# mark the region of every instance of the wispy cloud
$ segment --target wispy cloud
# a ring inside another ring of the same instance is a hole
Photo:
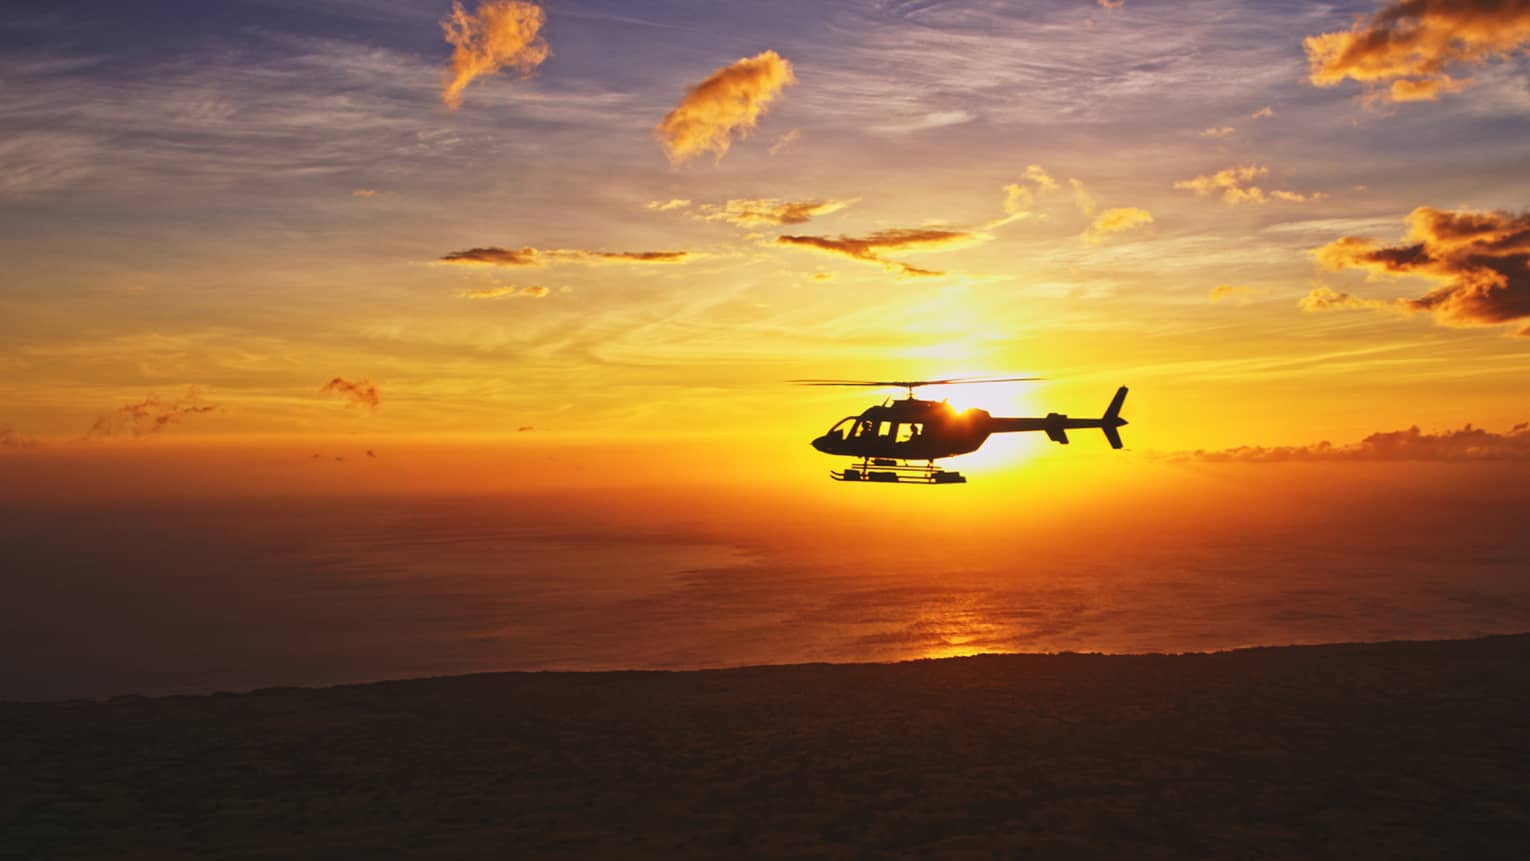
[[[658,211],[669,211],[690,208],[692,201],[688,199],[677,199],[679,198],[665,201],[652,201],[647,204],[646,208]]]
[[[511,285],[497,285],[489,287],[464,290],[460,295],[464,298],[473,299],[530,298],[543,298],[550,294],[550,289],[544,286],[536,285],[521,286]]]
[[[86,433],[86,437],[107,437],[128,434],[135,436],[156,434],[188,417],[213,412],[220,408],[215,404],[205,403],[197,390],[191,389],[184,398],[171,401],[164,400],[157,395],[151,395],[142,401],[124,405],[109,413],[100,416]]]
[[[18,432],[9,424],[0,424],[0,449],[10,449],[17,450],[34,448],[37,444],[36,440]]]
[[[775,156],[798,141],[801,136],[800,130],[794,128],[780,136],[772,143],[768,149],[768,155]]]
[[[755,126],[784,88],[796,82],[792,64],[774,51],[768,50],[753,57],[741,59],[730,65],[717,70],[688,91],[677,107],[664,117],[654,132],[671,163],[678,164],[710,151],[719,159],[728,152],[735,137],[744,138]]]
[[[1112,234],[1133,230],[1153,223],[1153,217],[1147,210],[1134,207],[1120,207],[1106,210],[1094,219],[1081,236],[1089,244],[1099,244]]]
[[[1391,309],[1403,311],[1409,310],[1405,304],[1392,300],[1359,297],[1346,292],[1336,291],[1324,285],[1311,289],[1297,304],[1302,310],[1317,312],[1344,309]]]
[[[1384,246],[1368,238],[1342,237],[1314,252],[1319,263],[1330,270],[1359,269],[1375,275],[1417,275],[1443,282],[1441,286],[1418,298],[1377,305],[1368,300],[1354,301],[1345,294],[1323,294],[1321,307],[1381,307],[1395,305],[1407,309],[1432,313],[1439,322],[1460,326],[1503,324],[1530,321],[1530,213],[1449,211],[1420,206],[1407,217],[1409,229],[1402,245]],[[1520,333],[1530,336],[1530,328]]]
[[[1208,292],[1208,302],[1216,303],[1229,299],[1238,299],[1240,304],[1245,303],[1253,296],[1266,292],[1264,289],[1242,285],[1220,284],[1211,288]]]
[[[1032,164],[1027,166],[1019,181],[1007,184],[1001,188],[1004,192],[1003,209],[1008,217],[1002,221],[1007,222],[1028,214],[1034,205],[1038,194],[1057,190],[1059,186],[1056,180],[1040,165]],[[992,226],[998,226],[999,221]]]
[[[1069,182],[1073,192],[1074,202],[1079,211],[1086,216],[1093,216],[1097,209],[1097,201],[1087,189],[1082,181],[1070,178]]]
[[[340,377],[335,377],[319,388],[321,393],[334,393],[349,401],[351,405],[364,406],[374,411],[380,407],[382,399],[378,387],[369,379],[350,381]]]
[[[451,12],[441,23],[445,39],[454,49],[444,80],[442,99],[452,110],[461,106],[464,89],[474,80],[510,67],[523,76],[529,74],[549,56],[550,50],[540,34],[546,18],[545,12],[536,4],[519,0],[483,0],[470,16],[460,3],[454,0]]]
[[[1436,99],[1440,94],[1461,90],[1471,82],[1453,77],[1454,68],[1506,57],[1530,42],[1530,3],[1523,0],[1397,0],[1358,22],[1349,30],[1324,33],[1306,38],[1303,43],[1309,62],[1309,79],[1317,86],[1334,86],[1350,78],[1367,86],[1377,96],[1397,102]],[[1390,84],[1385,90],[1373,89]]]

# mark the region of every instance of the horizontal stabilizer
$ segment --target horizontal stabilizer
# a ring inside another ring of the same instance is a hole
[[[1064,428],[1059,425],[1053,425],[1047,427],[1045,431],[1048,437],[1053,441],[1062,444],[1068,444],[1069,442]]]

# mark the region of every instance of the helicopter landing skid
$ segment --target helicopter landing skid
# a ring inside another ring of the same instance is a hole
[[[915,465],[884,458],[861,461],[841,471],[831,471],[830,476],[837,481],[912,484],[966,484],[967,478],[958,472],[937,467],[932,462],[924,465]]]

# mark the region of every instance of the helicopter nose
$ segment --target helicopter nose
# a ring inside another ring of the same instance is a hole
[[[826,441],[825,437],[818,437],[811,441],[812,447],[816,450],[827,453],[827,449],[825,447]]]

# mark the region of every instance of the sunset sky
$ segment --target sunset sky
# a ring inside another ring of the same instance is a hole
[[[172,416],[157,436],[514,437],[519,429],[596,444],[659,436],[749,437],[749,448],[794,447],[881,394],[787,388],[788,377],[1038,373],[1046,384],[969,397],[993,409],[1099,413],[1116,384],[1131,384],[1129,444],[1154,451],[1358,440],[1375,431],[1483,426],[1498,433],[1529,417],[1530,291],[1524,272],[1530,100],[1524,49],[1530,18],[1524,3],[1412,3],[1449,13],[1378,24],[1373,4],[1084,2],[594,3],[468,5],[454,23],[447,2],[42,3],[7,16],[0,97],[0,406],[11,448],[150,434],[112,413],[155,397],[154,416],[196,405],[206,412]],[[1417,209],[1493,221],[1496,259],[1388,269],[1361,256],[1418,241]],[[1387,57],[1326,57],[1323,38],[1411,27],[1412,45]],[[1483,307],[1408,304],[1438,290],[1477,291],[1483,272],[1513,275]],[[334,379],[371,386],[378,402],[322,386]],[[452,91],[454,32],[466,81]],[[1442,45],[1426,40],[1430,26],[1460,37]]]
[[[673,586],[694,643],[630,659],[633,665],[950,654],[954,648],[1159,648],[1514,630],[1530,625],[1530,594],[1502,573],[1530,559],[1530,545],[1511,536],[1530,459],[1530,2],[1434,0],[1381,3],[857,0],[771,3],[466,0],[251,0],[247,2],[36,2],[11,11],[0,25],[0,495],[12,513],[0,551],[31,566],[7,587],[24,645],[73,642],[60,620],[111,600],[78,553],[106,553],[154,619],[169,546],[186,574],[303,548],[301,594],[392,560],[408,608],[428,594],[450,606],[517,564],[515,588],[622,560],[662,577],[719,566],[764,591],[697,594],[694,580]],[[1124,452],[1083,431],[1065,448],[1036,435],[999,439],[955,462],[974,483],[934,490],[837,486],[808,440],[895,391],[792,387],[794,377],[906,378],[1035,374],[1042,382],[927,391],[1001,415],[1099,415],[1118,385],[1130,386]],[[837,595],[904,621],[908,640],[841,640],[855,625],[812,628],[783,652],[694,624],[720,606],[775,614],[788,602]],[[419,500],[455,493],[518,495],[456,521],[436,509],[284,508],[259,530],[231,512],[235,496],[381,494]],[[332,678],[469,666],[623,666],[622,647],[596,658],[537,650],[580,638],[566,631],[458,662],[335,670]],[[1239,581],[1195,593],[1207,627],[1080,623],[1123,600],[1115,571],[1172,619],[1186,610],[1180,577]],[[1061,589],[1068,579],[1065,621],[1040,627],[971,615],[981,590]],[[395,529],[424,543],[504,539],[465,592],[439,593],[453,559],[391,543]],[[500,644],[505,622],[493,614],[429,641]],[[209,500],[207,530],[141,502],[188,496]],[[1420,579],[1400,596],[1346,577],[1413,565]],[[871,544],[884,562],[885,594],[845,581]],[[1408,609],[1358,622],[1333,607],[1374,608],[1395,599]],[[1318,585],[1265,595],[1295,565]],[[592,588],[566,595],[577,631]],[[1477,577],[1458,594],[1428,578]],[[243,626],[207,610],[209,632]]]

